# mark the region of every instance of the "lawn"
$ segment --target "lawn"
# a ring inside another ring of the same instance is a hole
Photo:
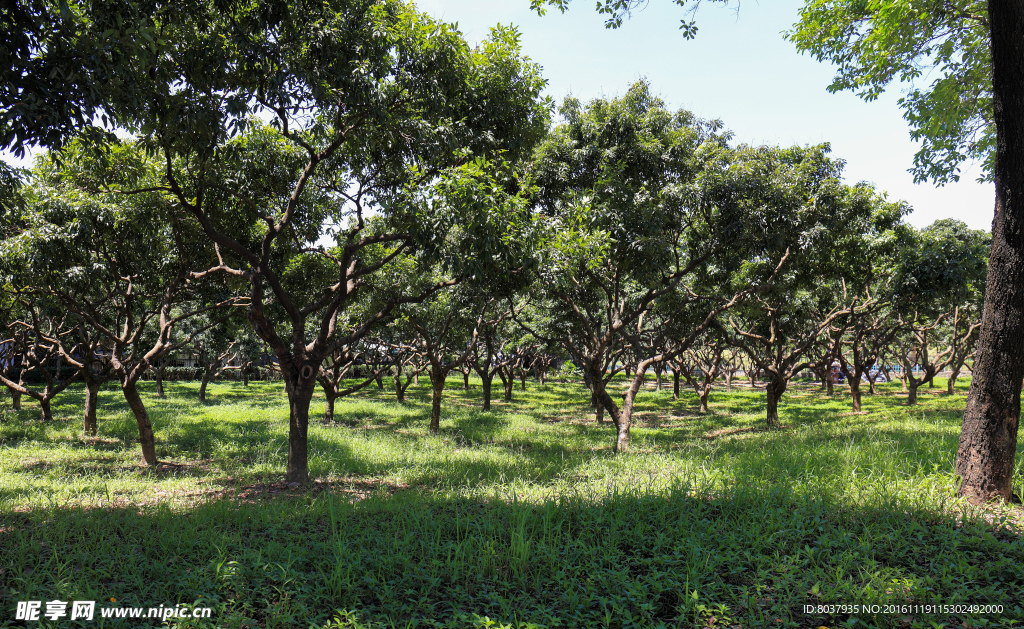
[[[0,415],[0,626],[336,627],[365,628],[448,627],[829,627],[1024,627],[1024,517],[1020,508],[973,509],[955,500],[952,470],[965,394],[922,393],[922,404],[907,408],[896,384],[864,398],[864,413],[852,415],[845,390],[828,397],[814,385],[797,385],[783,398],[781,431],[763,431],[764,393],[744,386],[712,393],[710,413],[702,416],[692,391],[673,402],[670,390],[641,392],[630,454],[612,454],[612,426],[596,424],[587,393],[576,383],[535,384],[482,413],[479,380],[466,392],[455,378],[448,382],[440,436],[427,436],[429,384],[410,388],[405,405],[395,402],[393,390],[368,389],[338,403],[334,424],[310,426],[310,487],[285,486],[284,481],[288,408],[281,383],[212,384],[207,404],[197,403],[198,383],[171,383],[166,400],[142,385],[164,465],[154,471],[140,467],[135,422],[115,387],[101,392],[100,437],[86,440],[81,432],[82,389],[73,389],[55,402],[53,423],[41,424],[35,404]],[[17,602],[97,601],[94,620],[16,621]],[[210,608],[209,617],[159,620],[102,618],[101,610],[160,607],[184,610]]]

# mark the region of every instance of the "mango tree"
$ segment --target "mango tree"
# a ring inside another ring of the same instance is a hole
[[[288,482],[309,480],[307,444],[309,404],[322,363],[339,348],[350,346],[390,319],[399,305],[423,300],[449,283],[430,286],[417,293],[392,296],[361,320],[339,324],[339,317],[399,256],[414,255],[445,267],[453,281],[505,268],[515,247],[516,228],[508,214],[516,209],[494,199],[510,192],[506,168],[493,177],[496,162],[514,163],[547,127],[547,106],[537,98],[543,85],[538,68],[520,55],[517,32],[500,28],[476,48],[470,48],[453,26],[437,22],[394,0],[349,0],[333,3],[276,0],[254,4],[199,3],[187,25],[166,24],[165,36],[175,43],[175,53],[157,57],[137,92],[140,140],[164,161],[162,189],[176,199],[180,220],[199,227],[203,241],[215,248],[216,270],[203,279],[234,278],[245,284],[252,328],[276,356],[289,399]],[[489,182],[503,180],[485,191],[473,182]],[[382,255],[365,253],[372,247],[387,249]]]

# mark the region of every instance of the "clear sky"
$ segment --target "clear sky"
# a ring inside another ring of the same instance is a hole
[[[851,93],[830,94],[826,89],[834,73],[832,67],[800,54],[780,34],[796,22],[800,0],[743,1],[739,11],[715,5],[703,5],[696,17],[699,31],[695,40],[685,41],[677,27],[685,12],[667,0],[653,0],[617,30],[606,30],[592,0],[576,0],[565,15],[551,9],[543,18],[529,10],[529,0],[416,0],[420,10],[449,22],[456,22],[471,44],[485,38],[490,27],[498,23],[519,26],[524,53],[540,64],[549,83],[547,93],[559,101],[570,93],[581,100],[619,95],[636,79],[645,77],[670,108],[685,108],[704,118],[720,118],[735,134],[735,143],[792,145],[830,142],[834,156],[846,160],[846,181],[869,181],[892,198],[906,200],[915,209],[907,220],[921,228],[940,218],[958,218],[977,230],[991,228],[995,192],[992,184],[977,184],[978,166],[964,165],[960,183],[940,187],[915,183],[907,171],[917,150],[896,102],[903,87],[895,86],[878,100],[867,104]]]

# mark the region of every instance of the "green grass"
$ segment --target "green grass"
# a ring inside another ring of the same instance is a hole
[[[865,414],[851,415],[845,391],[828,398],[814,386],[796,385],[782,400],[783,431],[763,432],[764,391],[714,391],[709,415],[700,415],[692,392],[673,402],[669,391],[640,393],[631,453],[613,456],[611,424],[597,425],[578,384],[531,384],[510,403],[494,402],[494,411],[481,413],[479,381],[468,392],[451,379],[438,437],[427,436],[429,386],[409,388],[407,404],[395,403],[392,391],[367,390],[338,404],[335,424],[310,426],[310,469],[317,483],[297,491],[281,482],[286,458],[287,408],[281,383],[212,384],[207,405],[196,402],[198,383],[172,383],[165,401],[142,389],[156,429],[160,459],[174,463],[154,471],[140,468],[135,423],[115,387],[102,391],[99,439],[81,437],[82,389],[71,390],[54,405],[55,422],[41,424],[34,403],[0,416],[0,626],[22,626],[14,617],[18,600],[97,600],[101,607],[199,606],[214,609],[210,620],[170,620],[176,627],[802,627],[1024,627],[1024,546],[1020,508],[973,509],[953,498],[953,464],[965,396],[925,394],[917,407],[906,407],[896,384],[864,398]],[[91,622],[42,620],[37,626],[145,626],[146,621],[98,619]],[[1002,612],[920,611],[921,605],[1002,605]],[[805,611],[807,605],[858,605],[859,610]]]

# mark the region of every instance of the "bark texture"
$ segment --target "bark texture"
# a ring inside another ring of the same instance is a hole
[[[958,493],[976,505],[996,498],[1010,503],[1014,498],[1011,490],[1019,420],[1021,387],[1024,374],[1024,40],[1024,3],[1017,0],[989,0],[989,15],[993,68],[992,82],[997,143],[994,175],[996,194],[993,235],[982,324],[959,444],[955,470],[960,479]]]
[[[308,435],[309,409],[316,382],[311,376],[306,378],[300,376],[294,379],[286,377],[286,390],[288,395],[290,415],[289,422],[289,453],[286,474],[286,482],[305,484],[309,481],[308,462]]]
[[[156,466],[158,461],[155,449],[155,438],[148,413],[137,389],[135,380],[128,378],[122,381],[122,391],[128,405],[132,411],[138,425],[142,458],[144,463],[150,466]]]

